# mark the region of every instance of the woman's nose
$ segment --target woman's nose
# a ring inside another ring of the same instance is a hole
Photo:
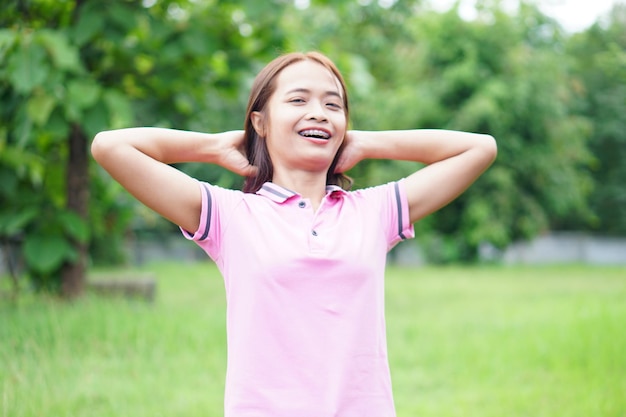
[[[306,115],[307,120],[323,121],[327,121],[327,117],[322,104],[313,102],[311,104],[310,102],[310,107],[308,110],[307,117]]]

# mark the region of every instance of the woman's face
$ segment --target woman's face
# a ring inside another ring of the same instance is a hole
[[[267,146],[275,171],[282,168],[315,172],[320,171],[326,173],[345,136],[347,123],[343,102],[343,93],[341,85],[333,73],[315,61],[305,60],[293,64],[283,69],[276,78],[276,88],[263,112],[254,112],[251,117],[256,130],[266,138]]]

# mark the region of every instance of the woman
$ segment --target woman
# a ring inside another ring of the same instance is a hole
[[[383,417],[395,415],[387,354],[384,312],[384,271],[387,252],[401,240],[413,237],[413,223],[447,204],[466,189],[493,161],[497,153],[494,139],[488,135],[436,130],[416,130],[376,132],[348,131],[348,102],[344,80],[332,61],[315,52],[286,54],[274,60],[259,73],[253,85],[243,130],[213,134],[152,128],[133,128],[98,133],[91,148],[95,159],[138,200],[181,227],[185,236],[200,245],[217,264],[225,280],[227,306],[228,357],[224,415],[228,417]],[[356,191],[345,191],[350,181],[342,174],[366,157],[416,161],[428,165],[400,181]],[[166,164],[186,161],[213,163],[246,177],[244,191],[229,190],[198,181]]]

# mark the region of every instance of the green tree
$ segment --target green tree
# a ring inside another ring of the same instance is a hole
[[[490,133],[498,139],[499,153],[497,162],[470,191],[434,217],[438,231],[450,236],[460,236],[463,245],[469,247],[471,256],[480,242],[486,241],[503,248],[514,240],[534,237],[540,232],[558,227],[561,218],[576,218],[580,222],[589,216],[587,197],[591,188],[591,181],[585,170],[592,159],[586,144],[589,130],[588,121],[570,111],[575,98],[571,86],[571,75],[564,52],[564,37],[558,25],[544,16],[534,6],[522,4],[518,13],[512,16],[495,7],[483,7],[476,22],[463,22],[453,10],[437,19],[421,19],[417,25],[419,37],[427,40],[421,74],[427,84],[426,96],[436,98],[429,107],[437,109],[418,119],[418,124]]]
[[[582,92],[578,110],[580,114],[591,119],[593,126],[590,142],[591,149],[596,159],[591,168],[591,173],[595,180],[595,185],[590,201],[597,220],[589,229],[597,233],[626,236],[626,166],[624,162],[626,158],[626,79],[626,4],[617,4],[604,20],[598,22],[585,31],[572,37],[568,43],[568,53],[572,58],[577,76],[576,88]]]
[[[88,197],[87,151],[79,146],[85,135],[83,128],[78,122],[80,110],[88,105],[93,98],[94,92],[75,48],[71,46],[65,33],[46,28],[46,19],[71,19],[65,2],[54,8],[52,2],[29,3],[25,2],[9,3],[2,16],[2,27],[9,27],[0,31],[0,93],[5,104],[1,114],[0,142],[3,149],[0,167],[3,183],[1,196],[3,204],[0,213],[0,232],[4,240],[20,239],[28,271],[35,284],[40,287],[54,287],[59,281],[55,276],[63,276],[63,290],[70,295],[74,290],[77,275],[84,274],[89,234],[86,221]],[[65,166],[64,160],[73,162]]]
[[[306,10],[285,17],[284,26],[293,30],[307,24],[308,36],[291,41],[298,47],[319,47],[336,59],[345,72],[353,94],[353,119],[356,128],[368,129],[411,128],[444,128],[488,133],[498,138],[499,155],[495,165],[464,194],[447,207],[416,225],[421,235],[434,237],[426,242],[433,260],[474,259],[479,245],[485,241],[503,249],[515,239],[532,237],[541,232],[560,225],[561,219],[567,218],[582,222],[589,217],[587,197],[592,183],[586,169],[591,160],[586,141],[590,127],[587,119],[573,113],[571,109],[576,97],[564,49],[566,38],[557,24],[531,5],[523,4],[515,15],[505,13],[498,2],[478,2],[478,18],[470,22],[460,19],[456,7],[445,13],[430,11],[418,1],[396,1],[383,8],[382,2],[345,2],[338,6],[316,1]],[[400,162],[371,161],[359,167],[353,174],[363,186],[407,175],[414,168]]]
[[[239,93],[249,80],[252,67],[280,41],[281,33],[259,22],[255,28],[246,14],[272,5],[259,6],[254,1],[226,2],[163,1],[149,2],[116,0],[107,2],[83,0],[67,1],[34,0],[9,2],[2,11],[0,36],[0,94],[5,104],[1,110],[0,146],[2,150],[0,160],[1,189],[0,233],[5,241],[20,237],[27,271],[37,286],[57,288],[67,297],[78,296],[83,290],[90,243],[101,249],[117,240],[130,219],[125,194],[95,167],[90,167],[87,149],[91,138],[100,130],[138,125],[150,125],[212,131],[227,128],[239,128],[243,122],[238,118],[235,125],[233,113],[240,113],[242,97]]]
[[[0,14],[0,146],[0,238],[5,246],[20,244],[28,273],[39,286],[59,286],[67,297],[81,293],[89,250],[94,260],[119,260],[121,244],[129,227],[172,227],[137,214],[135,203],[106,174],[88,162],[87,151],[91,136],[103,129],[143,125],[210,131],[241,128],[249,85],[257,70],[280,51],[318,49],[332,57],[345,74],[351,93],[353,128],[366,129],[445,128],[491,133],[498,139],[500,154],[494,166],[460,198],[416,226],[421,236],[426,236],[433,260],[474,259],[478,245],[487,241],[501,248],[518,238],[529,238],[549,228],[577,228],[589,219],[588,198],[592,182],[587,166],[593,161],[586,142],[594,122],[593,150],[597,161],[593,175],[603,185],[595,190],[594,208],[602,217],[619,218],[620,224],[602,222],[601,230],[623,230],[623,168],[620,164],[624,129],[618,116],[623,113],[624,57],[623,13],[607,26],[599,26],[569,42],[556,23],[525,3],[514,16],[504,12],[497,1],[479,1],[479,15],[475,21],[463,21],[454,8],[446,14],[429,11],[421,1],[312,0],[309,4],[284,0],[192,1],[7,0]],[[351,172],[359,187],[396,179],[416,169],[399,161],[365,161]],[[217,167],[204,164],[186,164],[179,167],[197,177],[224,186],[237,187],[242,179]],[[593,60],[576,59],[573,75],[567,56],[582,57],[582,50]]]

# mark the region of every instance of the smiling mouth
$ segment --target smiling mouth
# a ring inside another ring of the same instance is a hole
[[[299,132],[300,136],[311,138],[328,140],[331,136],[329,132],[323,130],[317,129],[307,129]]]

